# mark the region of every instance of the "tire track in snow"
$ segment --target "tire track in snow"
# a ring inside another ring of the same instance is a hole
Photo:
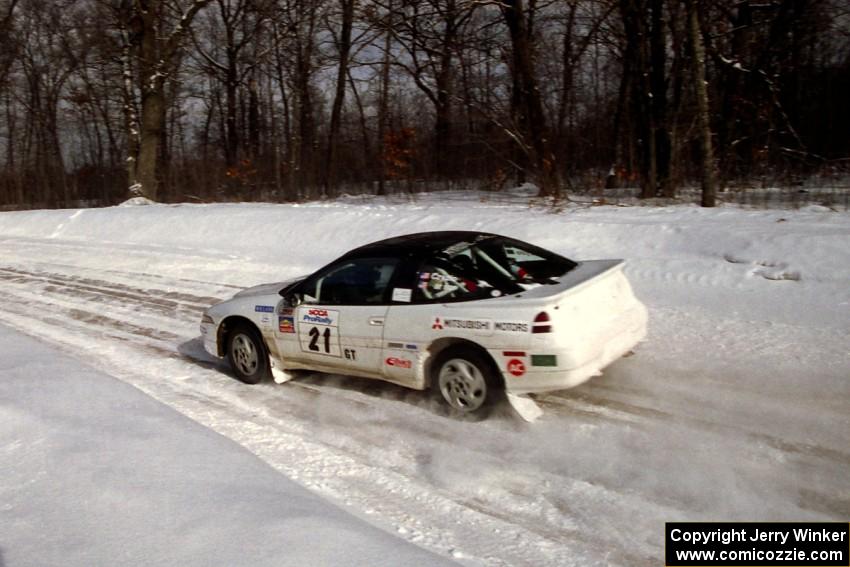
[[[153,289],[143,289],[115,283],[76,276],[69,276],[58,273],[36,272],[9,267],[0,267],[0,278],[11,282],[28,283],[42,282],[69,288],[78,291],[88,291],[93,293],[131,300],[143,303],[155,304],[165,308],[192,307],[199,311],[213,303],[220,301],[222,297],[210,296],[198,296],[186,293]]]
[[[571,415],[587,420],[632,425],[645,425],[647,421],[677,421],[698,429],[748,436],[754,441],[784,452],[833,461],[850,465],[850,454],[813,444],[795,443],[763,433],[749,431],[730,425],[659,410],[577,390],[538,396],[538,404],[564,417]],[[174,315],[181,315],[180,320],[193,323],[204,307],[221,299],[217,297],[195,295],[183,292],[136,288],[122,284],[54,272],[34,271],[5,266],[0,268],[0,279],[22,286],[42,283],[44,292],[101,304],[115,300],[136,302],[135,306],[143,305],[159,314],[170,316],[163,322],[172,323]],[[120,319],[89,310],[73,307],[65,311],[68,318],[83,323],[76,328],[83,331],[92,327],[117,331],[99,334],[120,340],[134,342],[133,336],[158,341],[156,345],[141,341],[141,345],[161,355],[174,356],[204,363],[203,359],[188,357],[175,351],[172,345],[177,341],[188,338],[163,329],[139,325],[126,319]],[[345,389],[323,386],[320,381],[312,385],[295,381],[292,385],[314,392],[346,399],[354,403],[367,404],[364,400],[345,395]],[[42,310],[56,313],[58,303],[42,302]],[[366,381],[379,393],[390,387],[371,381]],[[49,318],[52,323],[59,324],[64,320],[54,317]],[[38,300],[31,296],[24,300],[31,303]]]
[[[631,424],[641,424],[640,418],[647,418],[658,421],[686,423],[696,429],[746,437],[760,444],[764,444],[781,451],[801,455],[808,458],[817,458],[845,464],[850,468],[850,453],[844,452],[819,445],[794,442],[764,433],[751,431],[734,425],[702,419],[689,415],[669,412],[584,392],[578,393],[566,391],[537,397],[538,402],[545,407],[556,406],[564,407],[577,412],[599,417],[601,419],[616,420]]]

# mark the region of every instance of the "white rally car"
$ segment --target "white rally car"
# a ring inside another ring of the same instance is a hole
[[[247,289],[205,311],[200,327],[206,350],[219,357],[227,357],[238,379],[255,384],[271,373],[279,383],[289,378],[288,369],[304,369],[379,379],[422,391],[432,386],[457,413],[485,412],[503,393],[522,394],[566,389],[582,383],[625,354],[646,336],[647,310],[634,296],[618,260],[574,261],[515,239],[486,233],[453,231],[422,233],[392,238],[357,248],[305,278]]]

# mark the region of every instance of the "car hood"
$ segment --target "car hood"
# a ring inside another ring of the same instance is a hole
[[[262,284],[247,288],[237,293],[233,296],[234,298],[249,297],[275,294],[287,287],[303,279],[303,277],[299,277],[280,282],[268,283]]]

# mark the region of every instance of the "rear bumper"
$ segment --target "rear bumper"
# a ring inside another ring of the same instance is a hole
[[[503,368],[506,388],[509,392],[518,394],[546,392],[572,388],[585,382],[594,376],[600,375],[603,369],[633,349],[646,336],[648,316],[646,308],[638,302],[634,307],[611,322],[603,332],[585,345],[578,345],[570,348],[548,349],[546,354],[554,354],[558,364],[554,366],[535,366],[533,352],[526,363],[525,372],[522,376],[515,376]]]

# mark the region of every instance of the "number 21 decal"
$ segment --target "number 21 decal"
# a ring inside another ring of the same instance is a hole
[[[298,338],[302,352],[317,355],[337,357],[343,356],[340,346],[340,340],[338,324],[339,318],[339,311],[317,307],[308,306],[299,309],[296,316],[298,323]]]
[[[325,327],[324,332],[320,332],[317,327],[312,327],[309,332],[310,337],[309,348],[311,351],[320,352],[320,347],[317,343],[321,335],[324,339],[323,341],[324,353],[330,353],[331,327]]]

